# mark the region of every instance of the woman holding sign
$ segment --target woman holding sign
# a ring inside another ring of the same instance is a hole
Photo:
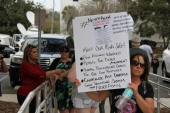
[[[115,105],[116,102],[121,96],[125,89],[118,89],[108,90],[97,92],[86,92],[87,95],[92,99],[96,101],[101,101],[105,99],[111,95],[112,93],[112,99],[111,112],[109,113],[153,113],[154,109],[154,102],[153,98],[154,94],[152,86],[148,83],[149,69],[149,63],[146,57],[140,53],[136,53],[136,54],[131,55],[130,59],[131,73],[131,79],[132,83],[129,83],[128,89],[129,88],[131,88],[133,91],[133,96],[130,103],[129,101],[122,110],[119,110]],[[81,84],[79,80],[77,78],[76,83],[77,87],[78,86]]]
[[[74,63],[69,71],[69,73],[68,70],[65,74],[67,75],[68,74],[67,79],[68,77],[68,79],[72,84],[72,99],[74,107],[76,113],[95,113],[96,110],[99,105],[99,102],[97,102],[89,98],[86,93],[78,93],[78,90],[75,84],[76,82],[77,75],[76,74],[76,63]]]

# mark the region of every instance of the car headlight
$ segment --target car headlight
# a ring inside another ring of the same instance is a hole
[[[13,57],[12,60],[13,63],[21,64],[22,62],[22,58],[20,57]]]

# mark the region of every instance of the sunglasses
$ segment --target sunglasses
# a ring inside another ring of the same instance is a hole
[[[143,69],[147,68],[146,67],[146,64],[144,63],[139,62],[135,60],[132,60],[131,63],[132,66],[138,66],[140,63],[140,67]]]
[[[65,53],[63,52],[67,53],[69,51],[60,51],[60,53]]]

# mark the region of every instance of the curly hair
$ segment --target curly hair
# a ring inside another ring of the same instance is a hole
[[[59,47],[59,50],[60,52],[66,50],[68,52],[70,52],[70,50],[68,46],[64,45],[63,45]]]

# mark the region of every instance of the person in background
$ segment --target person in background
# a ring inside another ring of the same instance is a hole
[[[56,82],[55,87],[56,85],[55,92],[56,90],[55,94],[57,101],[58,105],[58,109],[60,112],[61,113],[74,113],[74,109],[73,104],[71,98],[72,84],[68,81],[67,77],[61,77],[59,73],[59,77],[57,81]],[[56,58],[52,63],[49,69],[51,70],[52,69],[64,70],[62,71],[65,72],[71,68],[72,64],[73,63],[71,58],[70,57],[70,50],[68,46],[62,45],[59,49],[60,55],[61,53],[61,58]]]
[[[140,48],[146,51],[150,62],[151,63],[153,57],[153,53],[152,49],[148,44],[147,46],[147,41],[145,40],[144,39],[143,43],[144,44],[139,47]]]
[[[138,47],[140,47],[141,39],[138,37],[134,37],[131,41],[132,48],[130,48],[130,55],[132,55],[138,52],[146,56],[149,61],[149,59],[146,51],[140,48]]]
[[[159,66],[159,62],[156,56],[157,55],[154,55],[152,60],[151,65],[153,69],[153,73],[156,74],[157,74],[157,70]]]
[[[6,73],[7,71],[8,73],[8,68],[6,64],[3,59],[3,55],[1,53],[0,56],[0,65],[1,63],[0,68],[0,72]]]
[[[131,103],[127,103],[123,109],[126,113],[153,113],[154,109],[154,101],[153,99],[154,95],[153,88],[149,82],[148,83],[149,70],[149,66],[148,68],[149,63],[147,59],[143,54],[139,53],[136,53],[130,56],[131,78],[131,82],[128,87],[132,89],[133,91],[133,96],[131,100]],[[111,95],[112,93],[112,103],[111,112],[109,113],[118,113],[123,112],[116,108],[115,103],[119,98],[121,96],[125,89],[123,87],[122,89],[104,90],[105,91],[95,92],[86,92],[87,95],[92,99],[96,101],[101,101],[105,99]],[[77,78],[76,81],[76,86],[79,86],[81,83]],[[126,109],[126,108],[130,108],[131,109]]]
[[[32,91],[41,84],[48,78],[56,79],[54,78],[58,76],[56,75],[61,73],[60,71],[62,70],[58,70],[46,71],[46,72],[43,70],[42,69],[37,61],[38,57],[38,52],[36,46],[32,45],[27,45],[24,50],[24,53],[22,63],[20,67],[21,84],[17,92],[17,98],[20,105],[22,105],[29,93]],[[29,108],[29,113],[35,113],[36,102],[36,98],[34,97],[31,102]]]
[[[72,99],[74,107],[76,113],[95,113],[96,110],[99,105],[99,102],[97,102],[89,98],[86,93],[82,92],[84,93],[78,93],[78,89],[75,85],[77,76],[76,71],[76,64],[74,61],[74,63],[69,71],[65,72],[65,75],[69,74],[68,75],[67,77],[68,79],[72,84]],[[62,74],[61,76],[63,76]]]

